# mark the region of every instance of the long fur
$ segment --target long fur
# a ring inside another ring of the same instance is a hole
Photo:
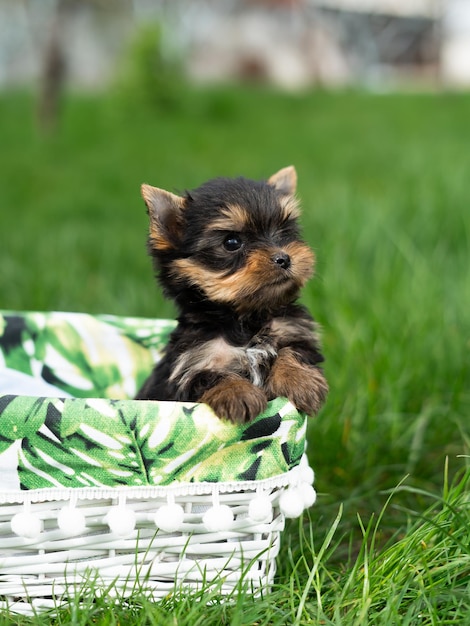
[[[288,397],[298,409],[309,414],[317,413],[327,396],[328,387],[320,365],[323,361],[314,322],[307,310],[296,302],[300,290],[313,272],[314,254],[301,238],[298,221],[299,211],[295,196],[296,174],[293,166],[281,170],[266,181],[221,178],[212,180],[181,197],[148,185],[143,185],[142,192],[150,216],[149,248],[159,280],[166,295],[174,300],[179,310],[178,324],[171,336],[163,356],[137,395],[137,399],[195,401],[208,403],[220,418],[238,422],[248,422],[265,409],[268,401],[278,396]]]

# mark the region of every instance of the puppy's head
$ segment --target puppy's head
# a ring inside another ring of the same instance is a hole
[[[142,185],[142,194],[148,209],[150,220],[149,248],[166,294],[182,302],[192,292],[207,300],[228,306],[241,313],[274,309],[295,300],[301,287],[313,273],[314,255],[300,237],[298,221],[299,211],[295,195],[297,177],[294,167],[286,167],[265,181],[259,182],[241,178],[233,179],[219,178],[211,180],[182,197],[148,185]]]

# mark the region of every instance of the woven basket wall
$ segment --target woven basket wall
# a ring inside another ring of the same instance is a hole
[[[273,581],[285,517],[295,517],[314,502],[313,475],[305,455],[306,418],[284,399],[276,399],[253,423],[243,426],[222,423],[205,405],[133,401],[126,399],[134,394],[172,329],[172,322],[62,313],[6,313],[0,314],[0,606],[24,613],[59,605],[63,598],[84,592],[92,580],[93,587],[123,597],[139,592],[149,593],[152,598],[161,598],[182,587],[197,588],[212,583],[221,594],[231,594],[242,586],[258,593],[269,588]],[[1,385],[17,371],[24,394]],[[42,386],[48,393],[37,397]]]

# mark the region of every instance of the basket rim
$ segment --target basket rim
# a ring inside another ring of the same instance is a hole
[[[184,482],[161,486],[138,486],[104,487],[47,488],[28,490],[0,490],[0,504],[20,504],[32,502],[51,501],[89,500],[117,498],[122,497],[140,499],[169,497],[206,495],[222,493],[233,493],[245,491],[255,492],[297,485],[302,482],[300,475],[300,464],[309,464],[305,453],[300,463],[288,471],[269,478],[248,481],[208,482],[192,483]]]

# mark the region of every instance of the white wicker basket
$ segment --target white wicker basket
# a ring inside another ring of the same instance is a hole
[[[214,486],[199,485],[197,489],[183,488],[170,489],[165,495],[158,495],[154,489],[142,489],[83,490],[70,494],[67,500],[31,501],[42,496],[38,492],[21,504],[0,504],[0,607],[23,613],[58,606],[62,598],[75,594],[91,579],[95,588],[105,589],[121,597],[129,596],[137,591],[150,594],[152,598],[163,598],[180,586],[198,590],[202,585],[214,584],[220,594],[227,595],[242,587],[254,592],[267,591],[273,581],[285,517],[294,517],[314,501],[313,474],[305,461],[299,467],[277,480],[259,482],[255,485],[243,484]]]
[[[0,510],[0,607],[24,614],[53,607],[93,585],[93,589],[126,598],[142,591],[156,599],[182,588],[198,589],[210,585],[225,596],[243,587],[258,594],[272,585],[285,517],[296,517],[315,501],[314,477],[305,455],[306,420],[286,400],[278,399],[254,423],[240,427],[222,423],[203,405],[81,398],[33,397],[2,394],[0,383],[0,453]],[[25,369],[26,356],[38,383],[45,371],[50,382],[53,363],[39,369],[37,355],[49,354],[40,341],[37,354],[27,336],[20,351],[5,334],[0,339],[0,356],[11,370],[11,354]],[[40,337],[38,318],[49,335],[51,324],[64,341],[62,322],[73,324],[74,330],[86,327],[89,346],[89,317],[49,313],[44,319],[28,313],[27,321],[35,324],[33,338]],[[64,392],[77,382],[77,372],[68,373],[64,359],[59,359]],[[175,459],[161,464],[170,444],[178,448]],[[145,460],[144,481],[135,461],[136,455]],[[136,446],[126,448],[118,448],[126,438],[135,438]],[[122,334],[122,324],[113,318],[112,324]],[[105,333],[100,325],[95,332],[102,338]],[[87,434],[86,447],[77,449]],[[129,392],[130,379],[123,382]],[[186,448],[179,443],[187,437]],[[98,449],[93,458],[91,447]]]

